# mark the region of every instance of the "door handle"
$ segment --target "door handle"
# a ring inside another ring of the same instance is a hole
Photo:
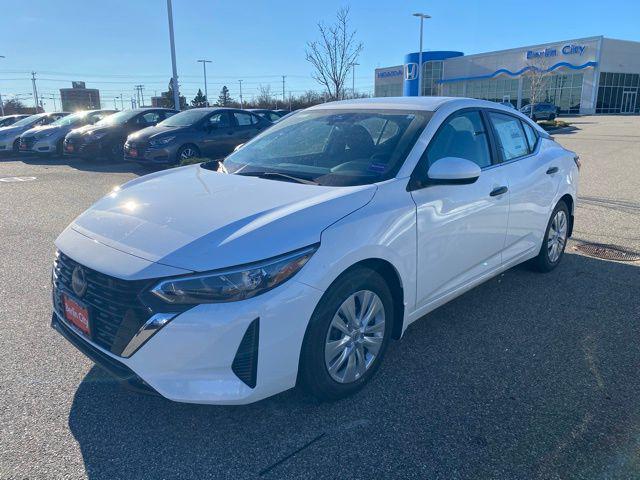
[[[546,174],[553,174],[558,172],[558,167],[550,167],[546,172]]]
[[[506,186],[502,186],[494,189],[490,192],[490,196],[496,196],[501,195],[507,192],[508,191],[508,187]]]

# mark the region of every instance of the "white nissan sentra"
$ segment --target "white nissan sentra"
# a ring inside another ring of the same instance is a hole
[[[400,339],[408,325],[446,302],[514,265],[527,261],[539,271],[548,272],[560,263],[573,223],[580,160],[521,113],[492,102],[458,98],[423,97],[369,99],[328,103],[299,112],[266,130],[223,160],[158,172],[131,181],[107,194],[66,228],[56,241],[57,251],[53,273],[53,327],[90,358],[133,387],[154,392],[174,401],[217,404],[246,404],[300,385],[321,399],[338,399],[361,389],[375,374],[392,339]]]

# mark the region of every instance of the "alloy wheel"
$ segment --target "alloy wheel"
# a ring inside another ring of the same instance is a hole
[[[368,290],[362,290],[352,294],[343,302],[334,315],[327,333],[324,350],[326,368],[332,378],[339,383],[350,383],[360,379],[376,360],[384,340],[385,328],[385,310],[381,298],[375,293]]]
[[[553,218],[549,229],[547,241],[547,248],[549,260],[552,263],[556,263],[559,259],[563,251],[567,238],[567,216],[564,210],[558,210]]]
[[[186,147],[181,151],[180,155],[180,159],[183,160],[189,159],[194,157],[197,155],[195,150],[189,147]]]

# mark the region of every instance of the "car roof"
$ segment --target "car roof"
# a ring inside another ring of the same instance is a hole
[[[380,97],[337,101],[320,104],[309,108],[306,110],[343,109],[377,109],[400,110],[435,111],[443,106],[452,104],[459,108],[472,107],[497,108],[501,109],[506,107],[502,106],[498,103],[490,101],[461,97],[447,97],[427,96],[417,97],[412,96],[408,97]]]

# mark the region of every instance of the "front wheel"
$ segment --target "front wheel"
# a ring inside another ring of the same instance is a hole
[[[176,155],[177,159],[177,164],[179,165],[183,162],[188,161],[193,158],[197,158],[200,157],[200,153],[197,147],[194,145],[186,144],[188,145],[181,146]]]
[[[544,272],[548,272],[554,269],[560,262],[564,253],[568,237],[569,217],[569,210],[565,203],[561,201],[556,206],[549,220],[541,248],[537,257],[532,260],[532,264],[537,271]]]
[[[300,366],[300,383],[310,393],[321,400],[336,400],[357,392],[372,378],[383,359],[391,334],[394,317],[392,295],[384,279],[376,272],[367,268],[357,268],[347,273],[333,284],[325,294],[316,308],[307,330],[302,348]]]

